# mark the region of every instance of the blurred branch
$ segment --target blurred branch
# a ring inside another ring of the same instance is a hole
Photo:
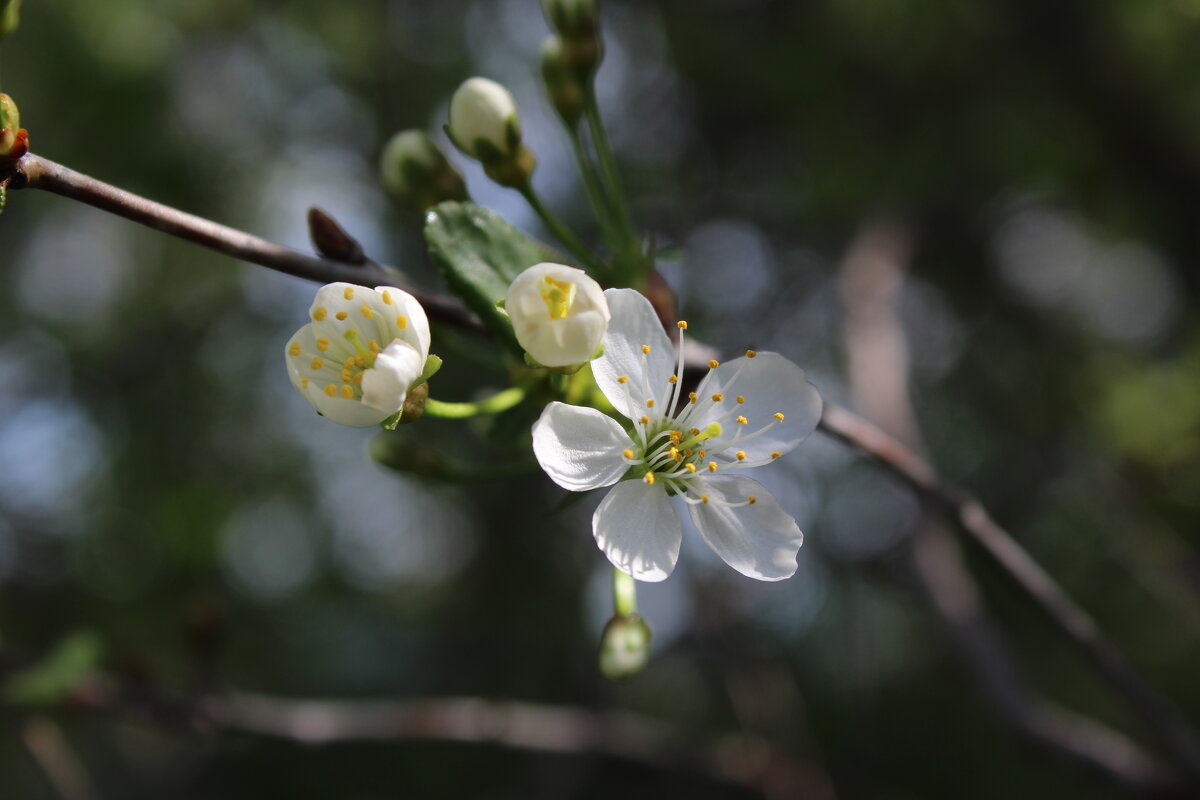
[[[45,715],[37,715],[28,719],[21,728],[21,737],[24,745],[56,791],[65,800],[95,800],[96,796],[91,781],[83,765],[55,723]]]
[[[343,281],[361,285],[395,285],[398,277],[368,260],[341,261],[308,255],[243,232],[147,199],[77,172],[29,152],[18,161],[8,183],[8,189],[40,189],[82,202],[163,232],[236,258],[294,276],[323,283]],[[422,305],[432,319],[461,327],[477,328],[479,324],[475,317],[451,299],[410,286],[404,286]]]
[[[389,741],[422,740],[488,744],[539,752],[610,757],[655,768],[692,772],[758,791],[768,797],[833,798],[831,783],[818,767],[797,761],[767,740],[742,734],[708,736],[637,714],[473,698],[435,698],[393,702],[365,701],[298,700],[238,693],[212,698],[200,707],[207,720],[228,729],[315,745],[349,741]]]
[[[895,434],[895,438],[842,409],[827,405],[820,427],[827,433],[849,443],[908,481],[929,501],[949,512],[970,538],[980,544],[993,559],[1093,661],[1194,778],[1200,775],[1200,750],[1184,719],[1148,686],[1100,632],[1096,624],[1005,531],[993,522],[978,502],[939,482],[934,469],[917,453],[921,446],[919,429],[908,398],[908,354],[906,338],[897,311],[911,245],[910,234],[896,223],[876,222],[863,227],[842,264],[841,291],[847,314],[846,334],[852,392],[863,410]],[[1177,787],[1168,769],[1124,735],[1042,699],[1028,689],[1001,634],[987,616],[979,592],[949,532],[935,519],[925,523],[911,542],[914,567],[935,608],[959,643],[986,691],[1009,720],[1027,736],[1133,787],[1164,791]]]

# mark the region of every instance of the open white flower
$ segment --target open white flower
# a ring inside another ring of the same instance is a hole
[[[642,581],[662,581],[673,571],[683,534],[672,496],[685,503],[693,521],[708,545],[730,566],[749,577],[773,581],[789,577],[797,570],[796,555],[804,537],[795,522],[760,484],[742,475],[742,470],[768,464],[799,444],[818,425],[823,401],[801,369],[778,353],[752,351],[723,365],[713,361],[696,390],[681,398],[682,354],[677,367],[670,342],[647,299],[629,288],[605,291],[612,316],[601,357],[591,362],[595,378],[604,395],[631,423],[629,432],[612,418],[596,410],[553,401],[533,426],[533,450],[544,471],[564,489],[582,491],[616,484],[593,515],[593,532],[598,545],[617,568]]]
[[[598,283],[580,269],[548,262],[530,267],[517,276],[509,287],[505,301],[505,310],[509,314],[518,342],[541,365],[556,367],[579,364],[591,358],[603,340],[610,318],[608,304]]]
[[[337,423],[363,428],[379,423],[400,410],[413,383],[422,375],[429,352],[430,334],[427,317],[421,305],[408,293],[393,287],[382,286],[372,289],[347,283],[331,283],[319,289],[309,312],[312,321],[296,332],[285,348],[286,365],[293,385],[317,411]]]

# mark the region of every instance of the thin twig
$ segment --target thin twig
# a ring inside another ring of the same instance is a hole
[[[294,276],[324,283],[341,281],[364,285],[395,285],[397,276],[372,263],[356,264],[311,256],[243,232],[144,198],[70,169],[29,152],[18,161],[8,187],[12,189],[40,189],[73,199],[236,258]],[[479,328],[477,319],[454,300],[410,286],[404,286],[422,305],[431,318],[460,327]]]
[[[56,791],[65,800],[93,800],[97,797],[86,770],[57,725],[46,716],[38,715],[28,719],[22,727],[21,736],[24,745]]]

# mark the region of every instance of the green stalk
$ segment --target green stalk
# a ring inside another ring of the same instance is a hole
[[[595,271],[599,271],[600,267],[594,256],[589,250],[567,226],[545,206],[528,181],[520,186],[516,187],[529,204],[560,242],[565,245],[580,262]]]
[[[618,617],[626,617],[635,613],[637,609],[636,596],[636,581],[626,573],[614,567],[613,572],[613,593],[614,615]]]
[[[482,400],[474,402],[446,402],[428,398],[425,405],[425,415],[445,419],[463,419],[485,414],[496,414],[517,406],[525,398],[525,390],[517,387],[512,387]]]
[[[579,167],[587,197],[609,247],[616,251],[624,239],[614,218],[617,212],[601,185],[599,176],[594,165],[585,150],[578,124],[566,126],[576,161]]]

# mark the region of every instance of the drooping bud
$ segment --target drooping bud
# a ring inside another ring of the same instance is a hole
[[[19,22],[19,12],[21,0],[0,0],[0,39],[17,29]]]
[[[601,62],[603,54],[603,46],[599,30],[599,17],[595,0],[542,0],[543,10],[548,21],[562,39],[564,61],[582,80],[590,77]]]
[[[505,310],[509,316],[518,342],[538,364],[549,367],[564,367],[586,362],[597,354],[611,318],[606,299],[599,284],[582,270],[560,264],[540,263],[525,270],[516,277],[508,289],[505,300]]]
[[[584,89],[575,72],[565,60],[563,40],[553,35],[543,41],[541,52],[541,74],[550,102],[564,122],[570,127],[574,127],[582,115],[585,101]]]
[[[421,130],[411,129],[398,132],[389,141],[382,152],[380,166],[383,183],[390,195],[403,204],[419,212],[447,200],[464,201],[470,199],[464,180],[449,162],[428,134]]]
[[[512,187],[524,185],[528,180],[536,163],[532,154],[522,143],[520,122],[517,108],[511,93],[502,85],[486,78],[474,77],[464,82],[456,91],[451,99],[447,132],[451,139],[462,152],[480,161],[491,178],[502,185]]]
[[[644,668],[648,660],[651,640],[651,631],[645,621],[637,614],[615,615],[606,625],[602,634],[599,656],[599,666],[602,673],[609,679],[616,680],[627,678],[637,674]]]

